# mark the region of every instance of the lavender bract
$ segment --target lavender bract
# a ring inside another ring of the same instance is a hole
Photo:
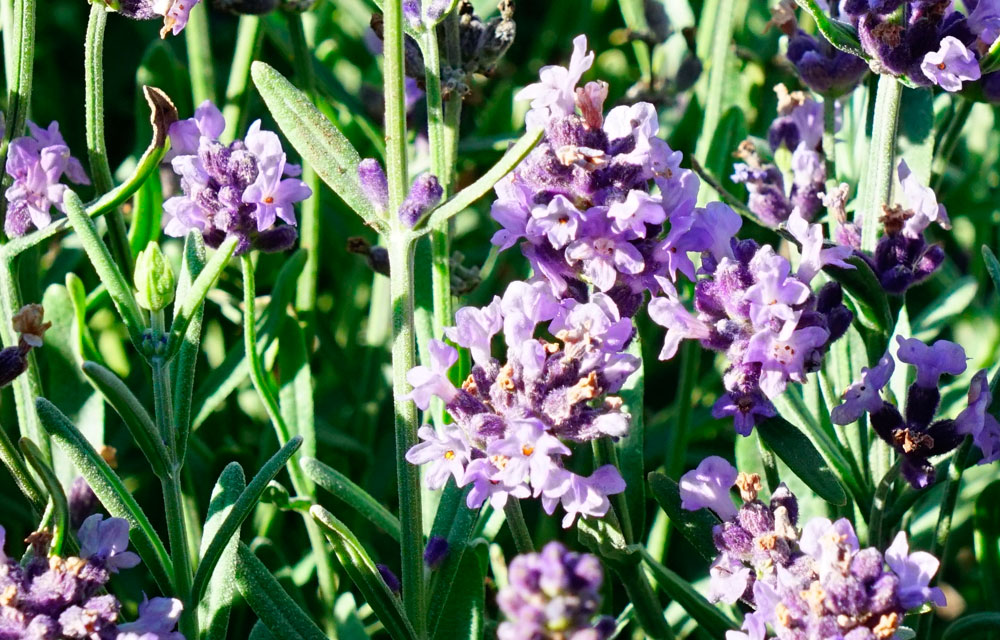
[[[138,619],[130,623],[120,623],[120,604],[116,598],[103,592],[112,574],[120,569],[135,567],[139,562],[138,556],[127,550],[129,526],[125,520],[95,514],[85,520],[79,530],[81,557],[48,556],[51,535],[43,531],[29,536],[32,554],[25,564],[20,564],[4,553],[5,531],[0,526],[0,590],[3,594],[0,604],[0,640],[51,640],[74,639],[112,640],[184,640],[184,635],[174,631],[182,608],[181,601],[171,598],[153,598],[140,605]]]
[[[313,193],[306,184],[294,177],[301,173],[300,167],[288,163],[277,134],[261,129],[260,120],[251,125],[244,139],[223,145],[218,138],[226,126],[220,111],[210,101],[200,105],[193,118],[174,123],[170,128],[173,170],[179,177],[183,195],[171,197],[164,204],[164,231],[169,236],[182,237],[192,230],[200,231],[209,246],[217,247],[228,237],[237,237],[236,255],[253,249],[269,252],[287,250],[296,240],[294,204],[307,198]],[[274,226],[278,218],[287,224]]]
[[[521,554],[512,560],[508,572],[509,584],[497,594],[497,604],[507,619],[497,627],[498,640],[604,640],[615,630],[614,619],[604,616],[596,617],[601,601],[600,590],[603,580],[603,570],[598,559],[594,555],[569,552],[560,542],[550,542],[538,553]]]
[[[620,438],[628,433],[630,417],[621,411],[621,399],[614,395],[638,365],[637,358],[623,352],[634,334],[631,321],[620,317],[611,299],[596,293],[588,303],[556,299],[544,282],[514,282],[485,308],[461,308],[456,314],[456,326],[445,329],[448,339],[471,351],[474,364],[468,378],[457,388],[448,378],[448,371],[457,360],[457,350],[442,341],[430,342],[431,362],[411,369],[406,378],[414,388],[409,397],[423,410],[434,396],[441,399],[454,422],[435,429],[426,425],[417,432],[422,441],[407,452],[406,459],[413,464],[429,465],[425,477],[430,489],[439,489],[452,477],[459,486],[473,485],[466,504],[477,509],[488,499],[495,508],[502,508],[509,498],[541,497],[543,507],[550,515],[560,503],[566,513],[562,526],[569,527],[577,516],[602,517],[609,509],[608,495],[624,491],[624,480],[611,464],[599,468],[586,478],[563,467],[563,459],[572,454],[565,442],[588,442],[601,437]],[[492,338],[502,331],[507,346],[505,360],[492,357]],[[536,327],[545,326],[556,342],[535,337]]]

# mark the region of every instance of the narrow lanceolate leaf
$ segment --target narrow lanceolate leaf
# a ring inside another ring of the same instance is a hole
[[[661,472],[651,472],[648,477],[651,492],[654,498],[667,515],[671,522],[701,555],[708,560],[714,560],[717,554],[713,540],[712,531],[715,525],[719,524],[719,520],[707,510],[688,511],[681,507],[681,500],[678,483]]]
[[[283,640],[326,640],[326,635],[317,627],[308,614],[297,605],[263,564],[244,543],[239,543],[237,552],[235,584],[245,601],[274,636]]]
[[[321,179],[371,226],[380,232],[388,231],[387,220],[377,212],[361,190],[357,170],[361,157],[344,135],[313,104],[305,93],[297,89],[283,76],[267,64],[257,61],[252,64],[251,75],[258,90],[272,115],[285,135],[304,160],[312,166]]]
[[[188,289],[184,298],[178,297],[177,308],[175,308],[175,316],[171,325],[167,348],[166,360],[170,360],[176,355],[184,342],[189,325],[200,312],[207,294],[215,284],[235,251],[237,241],[235,237],[229,237],[221,244]]]
[[[996,509],[1000,501],[1000,479],[988,485],[976,499],[974,521],[975,527],[974,532],[975,554],[986,602],[997,602],[1000,597],[1000,510]]]
[[[50,547],[50,556],[57,556],[61,554],[63,542],[69,529],[69,508],[67,499],[63,488],[51,467],[45,462],[44,457],[36,445],[28,438],[22,437],[19,442],[19,446],[26,460],[35,470],[41,479],[49,495],[50,503],[52,507],[51,519],[52,525],[52,539]]]
[[[974,278],[970,276],[961,279],[951,284],[946,292],[928,306],[926,310],[912,321],[912,337],[925,342],[930,342],[935,337],[972,303],[978,291],[978,284]]]
[[[397,640],[416,640],[416,634],[405,614],[400,599],[388,588],[368,554],[351,531],[328,511],[317,505],[310,509],[311,514],[331,543],[339,561],[364,597],[391,637]]]
[[[861,47],[860,41],[857,32],[851,25],[831,19],[816,0],[796,0],[797,4],[810,14],[816,23],[819,30],[826,39],[837,48],[867,60],[868,58]]]
[[[400,521],[378,501],[359,486],[338,471],[314,458],[303,456],[300,462],[301,469],[312,481],[338,498],[361,515],[398,541],[400,537]]]
[[[200,348],[204,310],[204,300],[193,313],[186,330],[176,358],[171,363],[171,374],[173,389],[174,422],[177,435],[177,463],[183,466],[191,425],[192,401],[195,371]],[[204,242],[200,233],[192,230],[185,239],[184,251],[175,299],[184,299],[206,266],[206,254]],[[180,311],[182,305],[175,305],[175,317]]]
[[[992,250],[987,246],[983,244],[982,253],[987,271],[994,284],[995,288],[1000,292],[1000,262]]]
[[[280,373],[279,404],[282,415],[292,431],[303,438],[302,455],[307,456],[316,456],[316,441],[314,417],[313,382],[304,333],[295,318],[288,316],[282,324],[278,349],[278,369]],[[315,493],[311,487],[299,488],[305,493]]]
[[[640,548],[640,553],[650,570],[659,588],[663,589],[671,599],[675,601],[713,638],[723,638],[728,630],[738,629],[739,625],[720,610],[713,605],[692,586],[689,582],[655,560],[644,548]]]
[[[847,496],[837,477],[826,463],[824,459],[805,435],[786,420],[776,416],[767,420],[756,427],[760,436],[776,454],[789,468],[794,473],[821,498],[834,505],[846,505]]]
[[[468,548],[462,557],[460,569],[449,597],[440,617],[433,636],[434,640],[477,640],[483,637],[485,602],[485,579],[487,544],[480,538],[478,548],[482,549],[483,553],[477,553],[477,548]]]
[[[97,453],[75,426],[48,400],[40,397],[36,402],[38,413],[43,425],[54,441],[67,455],[79,473],[87,482],[110,515],[126,519],[130,526],[130,540],[159,587],[165,593],[173,593],[173,571],[171,563],[163,544],[145,514],[119,478],[104,459]]]
[[[622,476],[626,483],[624,498],[627,503],[627,510],[631,523],[631,532],[640,536],[645,529],[645,489],[644,454],[645,432],[643,396],[644,396],[644,369],[642,357],[642,345],[638,332],[629,347],[628,353],[639,358],[640,366],[629,378],[619,393],[624,403],[622,409],[630,414],[631,422],[628,434],[616,442],[615,446]]]
[[[428,628],[433,634],[442,622],[452,589],[456,588],[456,584],[479,514],[479,510],[466,508],[466,497],[470,488],[458,488],[453,481],[449,481],[442,495],[431,533],[446,538],[449,546],[448,556],[436,571],[437,576],[431,585],[428,616]]]
[[[256,506],[269,483],[285,465],[302,444],[302,438],[297,436],[289,440],[261,469],[234,503],[229,513],[221,523],[204,552],[192,585],[192,599],[196,601],[200,600],[211,577],[217,563],[233,537],[238,534],[241,524]]]
[[[1000,627],[1000,612],[989,612],[967,615],[950,624],[942,636],[942,640],[965,640],[971,637],[990,638]]]
[[[94,387],[116,411],[122,419],[134,440],[150,464],[153,471],[160,479],[168,476],[169,455],[155,424],[145,408],[128,387],[116,374],[97,363],[88,361],[83,363],[82,370]]]
[[[203,630],[203,640],[225,640],[231,608],[236,598],[234,584],[239,536],[234,534],[230,539],[212,572],[205,600],[199,603],[199,626]],[[208,508],[199,557],[203,557],[219,532],[224,522],[233,511],[238,499],[245,491],[245,479],[243,471],[238,463],[232,461],[223,471],[213,490]]]
[[[83,246],[92,265],[107,289],[119,314],[125,323],[134,346],[142,353],[143,332],[145,327],[142,315],[132,291],[130,280],[120,271],[105,244],[98,235],[94,222],[87,214],[80,199],[74,192],[67,190],[64,199],[66,213]]]

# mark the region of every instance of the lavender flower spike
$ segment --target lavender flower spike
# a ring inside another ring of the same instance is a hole
[[[711,456],[704,459],[697,468],[684,474],[679,483],[682,508],[693,511],[703,508],[711,509],[722,521],[732,520],[738,512],[730,496],[730,490],[734,485],[738,475],[737,470],[724,459],[717,456]]]
[[[947,91],[956,92],[961,90],[963,81],[975,81],[980,79],[981,73],[979,62],[975,54],[954,36],[946,36],[941,40],[939,50],[926,53],[920,65],[921,70],[927,78]]]
[[[929,346],[916,339],[897,336],[897,358],[901,361],[914,366],[917,370],[916,384],[927,389],[937,389],[940,376],[946,373],[953,375],[959,375],[966,370],[966,355],[964,349],[959,345],[946,340],[938,340],[933,345]]]
[[[879,410],[882,406],[880,391],[888,382],[894,370],[895,364],[891,354],[887,351],[874,368],[862,368],[860,381],[851,384],[843,393],[843,402],[831,411],[831,420],[837,425],[846,425],[857,421],[863,413],[867,412],[871,413]]]
[[[905,532],[899,532],[885,554],[886,562],[899,579],[899,587],[898,596],[900,604],[907,610],[918,607],[929,601],[939,606],[946,605],[946,599],[941,589],[936,587],[932,588],[928,585],[940,566],[939,560],[929,553],[921,551],[910,553]]]

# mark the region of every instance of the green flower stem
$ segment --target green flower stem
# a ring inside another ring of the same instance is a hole
[[[648,638],[659,640],[672,640],[675,636],[664,616],[662,607],[647,578],[639,563],[615,563],[612,567],[620,579],[628,595],[628,599],[634,607],[635,617],[646,633]]]
[[[827,185],[837,186],[836,163],[835,130],[836,102],[834,98],[829,96],[824,96],[823,104],[824,112],[823,148],[826,159],[827,177]]]
[[[406,195],[408,183],[404,91],[403,21],[401,2],[387,2],[384,6],[384,74],[386,166],[389,189],[389,210],[392,214],[388,248],[391,268],[390,295],[392,314],[392,378],[395,414],[396,460],[400,509],[402,592],[406,612],[419,638],[425,637],[426,613],[422,562],[423,532],[418,468],[405,460],[405,454],[417,441],[417,414],[415,404],[405,397],[409,387],[405,374],[416,364],[414,334],[414,284],[413,275],[414,239],[395,214]]]
[[[227,125],[221,139],[228,141],[235,139],[237,133],[244,129],[247,118],[247,105],[250,95],[250,68],[259,51],[263,38],[260,17],[253,15],[242,15],[239,21],[236,45],[225,94],[225,103],[222,114]]]
[[[263,364],[257,348],[256,315],[256,292],[254,266],[249,255],[240,256],[244,281],[244,343],[251,381],[261,400],[275,429],[280,446],[285,446],[292,434],[280,411],[275,395],[267,380]],[[329,554],[325,552],[327,544],[324,535],[311,516],[305,513],[303,517],[317,569],[321,597],[328,611],[332,611],[336,589],[336,582]],[[296,456],[288,461],[287,467],[293,488],[297,495],[314,497],[311,484],[304,474]]]
[[[196,604],[190,602],[190,596],[193,573],[181,485],[181,470],[176,460],[177,451],[173,417],[172,396],[170,390],[170,370],[167,362],[162,355],[154,355],[150,361],[152,371],[155,418],[160,435],[170,450],[172,459],[170,472],[161,480],[171,559],[174,570],[174,593],[185,605],[179,624],[180,631],[187,637],[198,637]],[[150,325],[154,344],[164,334],[165,328],[163,310],[150,312]]]
[[[306,262],[297,282],[295,308],[305,322],[306,330],[306,344],[310,344],[315,333],[315,310],[320,238],[320,208],[321,180],[309,164],[303,162],[302,180],[312,189],[312,196],[302,203],[299,228],[300,248],[307,250]],[[314,104],[318,101],[313,63],[313,56],[306,40],[302,15],[289,13],[287,17],[293,48],[293,59],[298,86],[304,91]]]
[[[687,435],[690,427],[693,404],[691,398],[698,375],[701,353],[699,346],[695,341],[684,341],[681,346],[679,387],[675,403],[675,426],[667,431],[668,443],[667,448],[669,457],[667,462],[666,473],[670,478],[678,478],[683,468],[687,444]]]
[[[520,554],[530,553],[534,551],[533,543],[522,512],[519,500],[511,498],[507,501],[504,507],[504,512],[508,526],[514,540],[516,551]]]
[[[4,24],[4,58],[6,65],[8,92],[6,110],[6,130],[0,146],[0,168],[5,166],[10,141],[23,133],[30,104],[35,48],[35,26],[36,0],[12,0],[11,7],[10,32]],[[0,198],[0,219],[5,219],[7,203],[6,198]],[[4,174],[0,186],[4,191],[12,183],[11,176]]]
[[[45,461],[51,461],[51,445],[48,433],[42,428],[35,405],[35,400],[41,395],[42,389],[36,360],[33,352],[28,352],[28,370],[13,381],[12,385],[14,393],[19,433],[30,438],[41,450]],[[17,278],[17,263],[15,259],[5,256],[0,261],[0,335],[5,346],[16,346],[20,338],[13,328],[13,317],[22,307],[20,288]]]
[[[107,20],[107,10],[103,2],[95,1],[91,6],[86,37],[85,56],[85,73],[86,95],[85,106],[87,149],[91,173],[97,193],[104,194],[111,192],[115,187],[107,154],[104,126],[104,94],[103,61],[104,39]],[[123,273],[130,275],[135,269],[124,218],[118,208],[114,208],[106,214],[109,247],[116,262]]]
[[[896,136],[902,91],[902,86],[892,75],[881,75],[878,81],[873,124],[861,204],[859,211],[863,214],[862,235],[862,250],[871,252],[875,249],[878,227],[883,205],[890,204],[895,162],[895,150]]]
[[[188,57],[189,76],[191,80],[193,101],[196,106],[206,100],[216,103],[215,77],[208,20],[207,2],[200,2],[191,9],[187,25],[184,30],[184,34]]]
[[[899,475],[902,458],[898,458],[882,478],[877,488],[873,499],[871,511],[869,518],[869,545],[881,548],[884,533],[883,526],[890,490],[894,482]]]

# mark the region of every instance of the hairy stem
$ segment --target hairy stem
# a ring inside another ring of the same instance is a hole
[[[106,194],[115,188],[107,154],[104,126],[104,98],[103,59],[104,39],[108,12],[102,2],[94,2],[91,7],[88,23],[85,51],[85,71],[86,99],[85,104],[87,149],[89,162],[94,185],[98,194]],[[134,268],[133,258],[124,219],[120,210],[116,207],[106,214],[109,247],[116,262],[124,274],[131,275]]]
[[[516,550],[520,554],[530,553],[534,551],[533,543],[522,512],[519,499],[511,499],[508,500],[504,507],[504,511],[507,523],[514,540]]]
[[[875,248],[877,237],[877,231],[883,206],[891,203],[896,136],[902,91],[902,86],[892,75],[881,75],[878,82],[873,125],[861,205],[859,212],[863,213],[862,236],[862,250],[872,252]]]

